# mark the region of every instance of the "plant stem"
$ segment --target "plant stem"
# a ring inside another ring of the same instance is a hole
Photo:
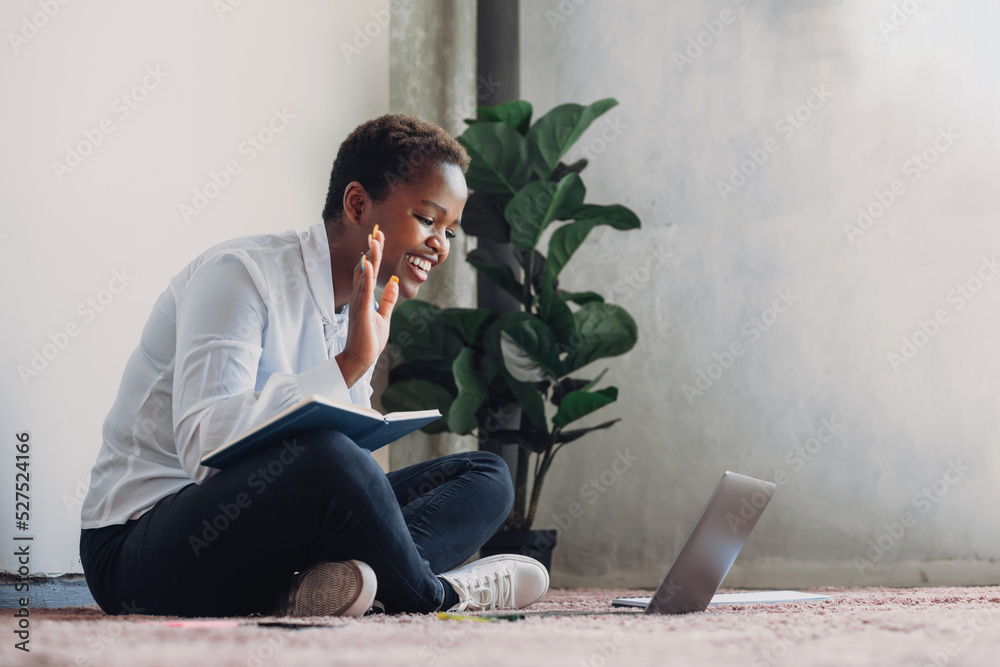
[[[510,521],[510,527],[515,530],[525,530],[524,522],[527,504],[529,460],[530,454],[526,449],[519,447],[517,451],[515,502]]]
[[[532,485],[531,502],[525,517],[525,530],[530,529],[535,517],[541,488],[555,452],[551,445],[544,453],[544,455],[539,455],[540,461],[536,469],[536,473]],[[552,441],[554,442],[559,433],[560,428],[554,428],[552,434]]]

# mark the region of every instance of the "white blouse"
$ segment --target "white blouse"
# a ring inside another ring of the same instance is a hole
[[[209,248],[172,279],[153,307],[138,344],[126,364],[117,398],[103,425],[103,444],[91,474],[90,488],[81,510],[83,529],[126,523],[148,511],[156,502],[193,482],[200,484],[218,471],[198,464],[202,456],[314,393],[336,400],[370,407],[372,367],[349,389],[334,358],[346,345],[348,307],[336,314],[328,239],[322,222],[302,231],[238,238]]]

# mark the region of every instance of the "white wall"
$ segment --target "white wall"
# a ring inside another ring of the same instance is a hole
[[[580,142],[594,157],[584,176],[590,202],[628,204],[644,221],[641,232],[595,231],[564,274],[567,289],[595,289],[630,310],[639,324],[640,344],[628,356],[611,361],[607,381],[620,387],[620,401],[594,418],[623,418],[607,435],[594,435],[558,455],[545,489],[536,528],[565,524],[555,558],[557,585],[656,585],[725,468],[783,482],[727,581],[735,585],[1000,583],[1000,568],[998,415],[1000,278],[981,284],[975,273],[1000,256],[1000,204],[996,186],[1000,101],[1000,43],[994,38],[1000,10],[996,2],[804,2],[708,0],[685,2],[521,2],[522,95],[542,114],[556,104],[616,97],[622,104],[607,115],[620,126],[597,125]],[[775,150],[747,181],[723,198],[716,183],[765,144]],[[845,229],[895,181],[899,192],[887,212],[851,242]],[[888,353],[903,355],[903,338],[916,336],[915,356],[894,368]],[[617,476],[611,469],[617,451],[627,450],[638,460]],[[784,315],[766,311],[784,289],[796,298]],[[688,401],[683,385],[695,386],[699,371],[718,376]],[[811,441],[826,418],[840,424],[828,442]],[[934,162],[924,171],[907,162],[924,150]],[[967,282],[980,291],[969,301],[951,290]],[[920,326],[938,313],[945,323],[925,325],[937,334],[925,339]],[[827,100],[803,107],[818,88],[831,92]],[[682,61],[689,37],[706,45]],[[797,129],[778,121],[797,112],[804,120]],[[730,361],[725,355],[734,342],[745,351]],[[941,131],[957,134],[951,144],[937,138]],[[567,515],[573,501],[581,503],[577,518]],[[948,469],[960,461],[961,477]]]
[[[7,535],[13,531],[14,433],[31,433],[31,494],[32,574],[78,572],[79,501],[86,493],[90,469],[101,443],[101,425],[117,391],[120,375],[154,301],[172,275],[211,243],[246,234],[302,229],[320,220],[330,168],[339,144],[357,124],[388,111],[388,30],[373,20],[373,10],[386,20],[387,1],[237,0],[167,2],[79,1],[66,5],[17,0],[0,5],[0,26],[6,37],[0,49],[0,73],[4,94],[0,146],[0,300],[2,304],[0,410],[4,454],[0,501],[4,541],[0,570],[17,570]],[[241,170],[201,212],[186,222],[179,210],[231,160]],[[53,162],[65,162],[67,151],[102,124],[112,129],[72,172],[58,175]],[[293,115],[259,153],[240,143],[269,126],[275,109]],[[38,374],[22,379],[18,366],[31,367],[34,351],[51,356]],[[132,110],[120,98],[144,82],[150,87]],[[63,348],[45,347],[69,327]],[[39,5],[58,6],[58,14],[47,20]],[[364,47],[346,56],[340,44],[356,43]],[[40,30],[24,29],[23,20],[36,16]],[[31,37],[24,44],[8,35],[23,32]],[[149,68],[163,72],[159,83],[147,75]],[[367,28],[372,35],[365,43],[356,32]],[[112,282],[116,271],[126,274],[126,282]],[[102,299],[94,309],[86,305],[88,299]]]

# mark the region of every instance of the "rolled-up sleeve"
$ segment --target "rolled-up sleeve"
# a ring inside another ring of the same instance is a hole
[[[204,455],[269,419],[311,394],[320,394],[341,402],[351,402],[351,396],[337,363],[333,358],[300,373],[273,372],[258,392],[255,388],[265,333],[268,326],[267,285],[257,266],[237,250],[209,259],[195,270],[177,296],[177,345],[173,383],[173,427],[177,454],[187,475],[199,485],[217,471],[199,464]]]

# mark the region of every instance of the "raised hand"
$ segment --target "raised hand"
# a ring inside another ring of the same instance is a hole
[[[347,341],[344,350],[336,358],[348,387],[353,386],[376,360],[383,350],[388,340],[391,315],[399,294],[398,277],[392,276],[383,289],[381,302],[375,309],[374,294],[385,241],[384,233],[375,225],[373,233],[369,235],[367,252],[361,255],[359,263],[354,272],[352,296],[349,303],[349,317]]]

